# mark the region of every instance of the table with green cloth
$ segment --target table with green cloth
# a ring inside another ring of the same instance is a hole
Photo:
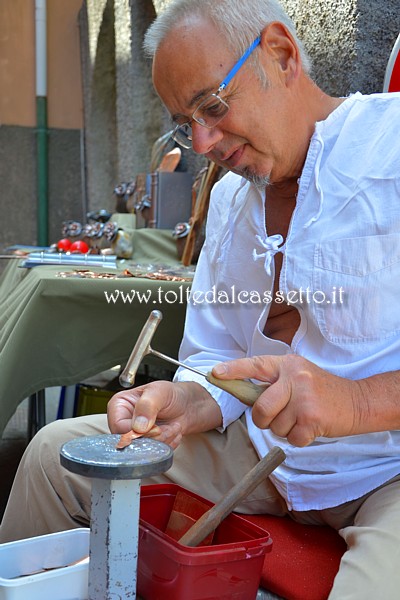
[[[117,271],[106,267],[88,268],[93,272],[117,273],[121,278],[89,278],[78,273],[83,267],[68,265],[42,265],[31,268],[21,268],[21,260],[10,260],[0,279],[0,435],[21,401],[32,394],[47,387],[72,385],[117,365],[124,365],[151,310],[162,310],[163,319],[157,330],[152,345],[154,349],[176,358],[182,335],[190,281],[150,279],[143,277],[122,277],[124,269],[134,272],[162,264],[169,265],[181,274],[175,243],[170,230],[138,229],[134,234],[134,252],[131,260],[119,261]]]

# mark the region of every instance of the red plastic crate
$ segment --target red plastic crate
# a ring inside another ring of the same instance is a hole
[[[138,566],[137,576],[138,582],[138,594],[145,600],[254,600],[257,594],[265,556],[271,549],[272,541],[268,533],[243,517],[232,513],[222,522],[215,532],[212,544],[208,546],[190,547],[183,546],[164,533],[172,510],[177,492],[181,490],[211,507],[212,503],[197,495],[174,484],[161,484],[142,487],[141,494]]]

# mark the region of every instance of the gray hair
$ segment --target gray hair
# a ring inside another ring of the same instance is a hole
[[[278,21],[285,25],[293,37],[299,49],[302,65],[305,72],[309,73],[311,69],[311,62],[302,43],[298,38],[294,24],[277,0],[171,0],[160,13],[148,29],[145,35],[143,47],[148,56],[153,58],[160,44],[171,30],[178,24],[193,17],[204,17],[212,20],[226,40],[228,46],[239,58],[269,22]],[[256,53],[252,64],[257,65]]]

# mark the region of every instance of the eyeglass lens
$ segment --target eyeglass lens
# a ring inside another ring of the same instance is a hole
[[[193,119],[198,123],[206,127],[211,128],[217,125],[219,121],[223,119],[229,110],[229,105],[216,94],[212,94],[199,104],[192,116]]]
[[[192,116],[192,119],[201,125],[210,129],[216,126],[226,115],[229,110],[229,105],[216,94],[212,94],[199,104]],[[192,148],[192,128],[190,123],[185,123],[175,129],[172,136],[175,141],[186,148]]]
[[[189,123],[184,124],[176,127],[171,136],[178,144],[187,149],[190,149],[192,146],[192,131],[191,127]]]

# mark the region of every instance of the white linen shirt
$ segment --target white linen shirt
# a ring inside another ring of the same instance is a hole
[[[255,355],[296,353],[334,374],[345,378],[358,379],[400,368],[400,93],[365,96],[358,93],[349,97],[324,121],[316,124],[300,180],[296,205],[285,244],[279,236],[267,236],[263,196],[254,185],[230,172],[213,189],[207,223],[206,241],[199,259],[186,318],[185,332],[179,359],[205,372],[221,361]],[[287,460],[273,472],[271,478],[291,510],[305,510],[332,507],[361,496],[400,473],[400,431],[384,432],[338,438],[318,438],[306,448],[295,447],[269,430],[261,430],[253,424],[250,409],[228,394],[207,383],[205,379],[181,368],[175,376],[178,381],[196,381],[206,388],[220,406],[223,417],[223,429],[246,411],[248,432],[256,451],[263,457],[274,444],[283,447]],[[273,254],[284,252],[279,287],[283,299],[290,292],[301,317],[300,325],[290,346],[262,334],[269,310],[274,278]]]

